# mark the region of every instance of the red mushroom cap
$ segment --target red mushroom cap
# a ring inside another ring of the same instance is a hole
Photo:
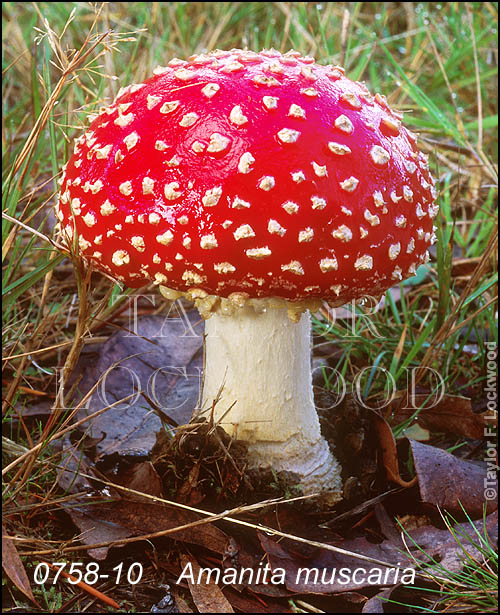
[[[71,240],[77,235],[80,255],[129,286],[138,287],[150,281],[181,291],[197,288],[224,297],[236,291],[255,297],[275,296],[296,300],[315,297],[342,302],[368,294],[377,294],[416,272],[434,238],[432,219],[436,216],[435,192],[425,156],[416,148],[416,137],[401,125],[401,116],[390,109],[384,97],[370,94],[363,84],[346,79],[342,68],[315,64],[313,59],[292,52],[231,50],[195,56],[188,61],[172,60],[167,67],[158,67],[150,80],[121,89],[115,101],[95,118],[86,133],[78,138],[63,177],[58,214],[62,231]]]

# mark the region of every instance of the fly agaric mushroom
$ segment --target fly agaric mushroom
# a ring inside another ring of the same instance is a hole
[[[366,295],[377,295],[415,272],[419,264],[428,260],[428,248],[435,238],[432,221],[437,213],[434,185],[425,155],[417,149],[415,136],[401,125],[401,114],[392,111],[383,95],[372,96],[362,83],[350,81],[339,66],[322,66],[292,50],[284,55],[272,49],[256,53],[237,49],[171,60],[166,67],[157,67],[149,80],[121,89],[115,101],[92,120],[90,127],[77,141],[63,176],[58,211],[61,232],[87,262],[132,288],[153,281],[172,299],[183,293],[192,298],[207,321],[203,408],[214,406],[215,417],[229,434],[248,441],[251,464],[290,473],[305,492],[330,491],[341,497],[340,469],[321,433],[313,401],[310,361],[310,322],[308,308],[316,310],[324,299],[335,306]]]

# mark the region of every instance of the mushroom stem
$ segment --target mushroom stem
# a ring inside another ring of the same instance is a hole
[[[321,433],[313,398],[310,351],[311,347],[311,329],[309,311],[303,313],[297,323],[289,319],[286,309],[263,307],[262,312],[246,305],[236,310],[230,316],[217,311],[206,322],[206,349],[202,409],[210,409],[215,399],[219,398],[214,407],[214,417],[229,434],[248,442],[251,466],[262,468],[270,467],[279,472],[292,473],[294,480],[300,482],[304,493],[337,492],[339,500],[341,490],[340,469]]]

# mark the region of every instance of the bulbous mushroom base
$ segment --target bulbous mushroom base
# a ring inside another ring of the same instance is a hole
[[[292,485],[305,495],[321,494],[323,504],[332,505],[342,499],[342,493],[341,470],[339,462],[333,456],[327,443],[323,437],[313,443],[300,436],[291,441],[283,443],[273,442],[261,442],[250,444],[248,449],[250,467],[262,470],[273,469],[287,484]]]
[[[329,493],[331,502],[341,499],[340,467],[321,434],[312,392],[310,317],[307,311],[299,315],[296,322],[290,320],[287,309],[272,306],[267,299],[261,305],[243,306],[229,314],[217,311],[206,321],[205,336],[205,366],[201,412],[213,411],[214,420],[230,435],[248,443],[250,467],[262,469],[271,469],[282,475],[289,484],[299,486],[304,494]]]

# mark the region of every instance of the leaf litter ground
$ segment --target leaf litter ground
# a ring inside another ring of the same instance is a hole
[[[410,589],[387,571],[420,564],[420,583],[433,584],[424,571],[438,561],[451,571],[461,571],[467,558],[438,513],[440,509],[450,511],[458,521],[456,528],[474,540],[476,532],[497,543],[495,507],[490,501],[485,520],[481,486],[485,471],[484,464],[460,458],[436,447],[413,440],[396,441],[384,417],[361,406],[351,395],[337,408],[334,422],[322,412],[322,429],[343,465],[345,500],[331,510],[312,500],[296,499],[301,494],[272,473],[263,474],[248,470],[245,444],[232,439],[207,416],[190,420],[200,389],[203,325],[195,312],[184,312],[186,318],[140,317],[131,328],[116,332],[100,348],[97,360],[80,362],[79,396],[85,395],[99,379],[106,384],[95,391],[79,418],[137,392],[131,403],[117,404],[60,443],[63,454],[58,484],[73,497],[55,514],[60,524],[67,514],[79,531],[79,546],[70,540],[65,557],[89,556],[111,570],[116,561],[141,560],[156,591],[132,598],[164,612],[192,612],[192,604],[201,612],[291,612],[291,606],[302,599],[319,609],[358,611],[383,607],[384,599],[406,595]],[[480,430],[480,415],[472,413],[466,398],[441,400],[439,408],[424,410],[417,418],[423,429],[439,427],[439,431],[456,433],[456,415],[462,417],[461,434],[475,440]],[[242,582],[198,584],[187,578],[175,584],[188,564],[193,572],[205,567],[225,571],[247,569]],[[380,581],[347,582],[330,577],[333,569],[380,568]],[[284,569],[283,582],[277,585],[261,574],[267,564],[270,571]],[[317,387],[317,407],[327,407],[331,393]],[[111,593],[115,599],[133,600],[126,587]],[[19,578],[14,583],[29,596],[29,586]],[[481,551],[470,545],[469,556],[481,560]],[[316,571],[306,578],[297,574],[301,568]],[[415,477],[411,479],[408,462],[414,462]],[[12,557],[12,577],[20,569]]]

